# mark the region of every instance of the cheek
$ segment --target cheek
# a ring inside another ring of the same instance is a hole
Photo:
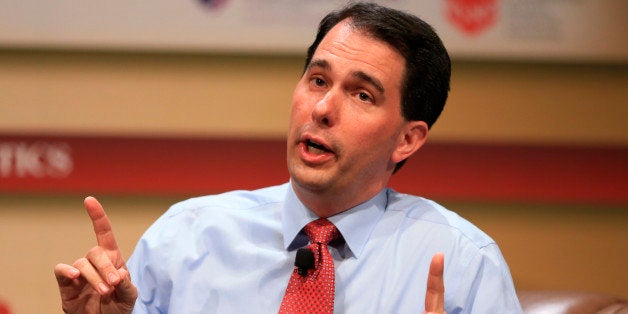
[[[358,112],[348,112],[345,115],[345,121],[350,127],[351,131],[346,131],[352,133],[357,138],[364,141],[364,140],[371,143],[380,143],[391,139],[396,133],[398,120],[386,118],[384,114],[379,113],[367,114],[361,114]]]
[[[391,127],[396,123],[393,121],[383,120],[375,122],[356,119],[354,119],[350,130],[345,130],[345,134],[344,138],[351,141],[352,145],[350,145],[363,154],[371,155],[375,155],[379,158],[390,155],[395,148],[398,140],[398,133],[395,128]]]
[[[291,106],[290,117],[293,118],[306,115],[307,111],[308,99],[307,94],[301,84],[298,84],[293,93]]]
[[[293,103],[292,106],[290,114],[289,123],[289,129],[293,129],[298,128],[307,122],[308,116],[309,116],[302,106],[295,103]]]

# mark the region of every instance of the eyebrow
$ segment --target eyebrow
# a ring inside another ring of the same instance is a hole
[[[383,86],[381,82],[377,79],[361,71],[357,71],[352,73],[353,76],[363,81],[365,81],[369,83],[373,86],[374,86],[376,90],[382,94],[384,94],[385,91]]]
[[[319,59],[315,59],[311,61],[307,68],[310,69],[314,67],[318,67],[322,68],[326,70],[330,70],[331,69],[331,65],[325,60]]]
[[[355,71],[351,73],[353,77],[366,82],[373,86],[379,93],[384,94],[385,90],[382,83],[377,79],[366,73],[362,71]],[[331,70],[331,66],[328,61],[321,59],[315,59],[310,62],[307,68],[310,69],[314,67],[318,67],[327,70]]]

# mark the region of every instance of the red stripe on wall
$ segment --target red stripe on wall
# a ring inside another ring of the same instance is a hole
[[[458,144],[434,144],[427,146],[409,162],[408,169],[403,169],[393,177],[393,185],[415,193],[419,191],[431,197],[466,200],[485,200],[547,202],[628,204],[628,147],[586,147]]]
[[[0,193],[81,193],[197,195],[236,189],[253,189],[286,182],[288,178],[285,159],[285,144],[283,140],[256,140],[104,137],[0,135]],[[628,204],[628,147],[580,147],[429,143],[407,162],[402,170],[393,176],[391,186],[400,191],[438,199],[490,201],[511,201]]]

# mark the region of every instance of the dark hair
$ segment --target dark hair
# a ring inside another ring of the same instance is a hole
[[[349,19],[352,26],[379,40],[383,41],[398,51],[405,60],[405,72],[403,78],[401,94],[401,114],[408,121],[425,121],[429,129],[438,118],[443,109],[448,96],[450,86],[451,66],[448,54],[439,37],[431,26],[416,16],[372,3],[356,3],[329,14],[321,20],[315,40],[308,49],[305,65],[306,70],[318,46],[329,31],[337,24],[345,19]],[[395,171],[402,166],[405,160],[397,164]]]

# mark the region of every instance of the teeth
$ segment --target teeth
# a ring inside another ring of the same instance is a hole
[[[308,152],[315,154],[322,154],[326,152],[327,151],[311,146],[312,145],[308,145],[307,148]]]
[[[322,154],[328,152],[328,150],[323,146],[314,142],[310,141],[308,141],[307,144],[307,148],[308,152],[315,154]]]

